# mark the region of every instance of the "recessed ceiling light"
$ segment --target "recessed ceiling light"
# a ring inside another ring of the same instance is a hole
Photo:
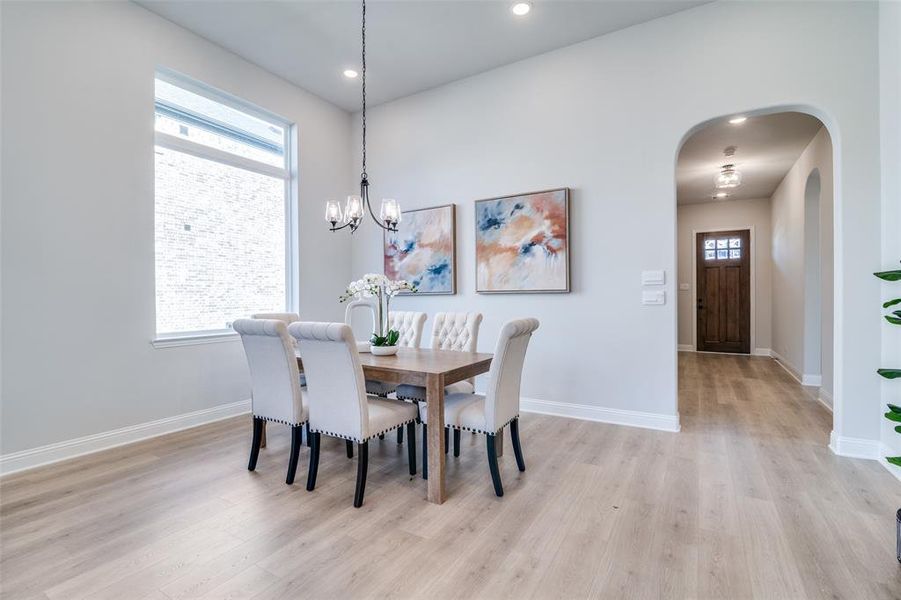
[[[511,10],[515,15],[519,16],[523,16],[529,13],[531,9],[531,2],[519,2],[512,5]]]
[[[345,77],[350,79],[355,78],[358,76],[358,72],[355,70],[351,69],[347,69],[343,71],[343,73]]]
[[[741,116],[740,117],[736,117],[729,120],[729,123],[734,125],[738,125],[744,123],[747,119],[747,117]]]
[[[728,193],[724,192],[718,192],[715,194],[715,198],[722,199],[726,198],[730,195]]]

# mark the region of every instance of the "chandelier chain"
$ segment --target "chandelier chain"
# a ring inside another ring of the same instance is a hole
[[[367,133],[366,110],[366,15],[366,1],[362,0],[362,26],[361,30],[362,44],[362,54],[361,58],[362,66],[362,178],[367,179],[366,158],[366,137]]]

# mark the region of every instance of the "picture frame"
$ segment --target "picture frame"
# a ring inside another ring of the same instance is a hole
[[[447,204],[403,211],[397,233],[383,231],[383,272],[391,279],[406,279],[417,287],[416,295],[453,295],[457,293],[456,224],[456,204]],[[409,291],[401,295],[411,295]]]

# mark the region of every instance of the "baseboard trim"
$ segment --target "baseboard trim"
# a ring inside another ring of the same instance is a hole
[[[695,350],[694,346],[690,344],[678,344],[677,349],[677,351],[682,352],[694,352]]]
[[[240,415],[249,413],[251,409],[250,399],[245,400],[109,431],[0,456],[0,475],[5,475],[77,457],[206,424]]]
[[[817,399],[831,414],[833,411],[833,397],[829,393],[820,388]]]
[[[836,436],[834,430],[830,435],[830,442],[829,447],[834,454],[845,457],[877,460],[881,460],[883,449],[880,441],[867,439]]]
[[[782,356],[774,350],[770,350],[770,356],[794,379],[800,384],[801,383],[801,376],[800,372],[796,371],[792,365]]]
[[[803,374],[801,378],[801,382],[802,386],[817,387],[821,386],[822,382],[822,376],[818,374]]]
[[[753,355],[757,356],[772,357],[772,350],[768,348],[754,348]]]
[[[599,422],[672,432],[680,431],[679,415],[669,415],[600,407],[528,398],[521,398],[520,406],[522,411]]]

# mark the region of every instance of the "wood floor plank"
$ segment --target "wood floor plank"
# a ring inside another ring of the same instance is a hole
[[[249,417],[231,419],[0,479],[0,597],[16,600],[247,598],[706,598],[901,598],[901,571],[894,556],[894,512],[901,503],[901,484],[875,462],[836,457],[827,447],[832,415],[770,358],[679,353],[679,391],[682,432],[676,434],[524,413],[521,428],[527,470],[520,474],[510,451],[498,459],[506,496],[497,498],[491,485],[484,437],[463,433],[461,457],[446,456],[447,502],[440,506],[426,502],[427,482],[407,472],[406,449],[389,436],[371,443],[369,480],[363,508],[352,508],[356,461],[346,459],[343,440],[324,438],[317,488],[304,490],[307,450],[303,449],[295,485],[284,484],[290,440],[287,428],[272,424],[255,473],[245,470],[250,439]]]

